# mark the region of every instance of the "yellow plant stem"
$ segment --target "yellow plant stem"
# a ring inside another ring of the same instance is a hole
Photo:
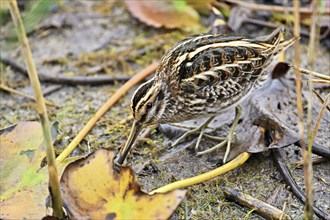
[[[312,179],[312,175],[311,158],[308,154],[306,150],[306,145],[304,142],[305,138],[304,137],[304,126],[303,115],[302,92],[302,87],[300,67],[301,58],[300,57],[301,54],[300,45],[298,41],[294,45],[294,52],[295,50],[294,59],[294,65],[298,67],[295,71],[296,75],[296,91],[298,122],[299,135],[300,139],[304,164],[305,189],[306,193],[305,212],[304,219],[313,219],[313,200]],[[299,11],[300,5],[300,1],[293,1],[294,11],[294,37],[300,37],[300,15]]]
[[[244,164],[251,155],[251,153],[244,152],[239,155],[235,158],[222,166],[208,172],[192,177],[174,182],[154,190],[149,193],[151,195],[157,193],[164,193],[177,189],[186,187],[200,183],[214,178],[220,175],[228,172]]]
[[[61,220],[63,218],[62,201],[58,175],[55,160],[55,156],[51,137],[50,126],[45,103],[41,88],[40,83],[28,41],[20,14],[17,4],[16,0],[10,0],[9,3],[10,12],[15,25],[19,41],[21,44],[26,64],[29,77],[34,93],[35,98],[37,105],[36,109],[39,115],[42,127],[47,159],[49,178],[49,183],[51,194],[52,201],[53,215]]]
[[[36,100],[35,97],[32,96],[16,90],[9,87],[3,84],[0,84],[0,89],[4,90],[5,91],[9,92],[13,94],[21,96],[35,101]],[[52,102],[51,102],[47,100],[45,100],[45,104],[49,105],[50,106],[58,106]]]
[[[91,118],[79,133],[63,151],[60,155],[56,158],[57,162],[62,162],[75,148],[88,133],[93,127],[98,120],[130,89],[148,76],[155,71],[159,64],[158,62],[157,62],[150,65],[135,75],[129,80],[112,95],[106,102]]]
[[[311,137],[311,143],[313,143],[318,131],[321,120],[323,116],[325,110],[327,106],[328,100],[329,102],[330,92],[326,97],[323,103],[320,111],[317,117],[317,119],[312,132]]]
[[[302,73],[305,74],[315,77],[329,81],[330,80],[330,76],[323,74],[313,71],[302,68],[292,65],[290,65],[293,69],[298,70]]]

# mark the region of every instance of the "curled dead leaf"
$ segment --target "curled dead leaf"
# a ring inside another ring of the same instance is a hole
[[[141,190],[137,179],[130,167],[121,167],[119,172],[114,170],[113,163],[114,153],[105,149],[101,149],[83,159],[77,161],[69,165],[64,172],[61,181],[61,187],[64,203],[70,218],[77,219],[87,218],[90,219],[166,219],[170,217],[181,201],[184,197],[186,191],[178,190],[163,194],[148,195]]]
[[[159,28],[163,26],[170,29],[174,28],[193,27],[199,25],[199,16],[195,9],[189,5],[186,4],[185,1],[178,1],[164,0],[160,1],[154,0],[124,0],[125,3],[128,9],[134,17],[147,24]]]

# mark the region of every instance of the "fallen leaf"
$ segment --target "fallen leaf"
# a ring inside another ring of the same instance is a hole
[[[76,219],[156,219],[166,219],[170,217],[181,201],[184,197],[186,191],[178,190],[163,194],[148,195],[141,190],[137,179],[134,174],[131,168],[127,167],[121,167],[119,171],[114,170],[113,164],[114,152],[103,149],[100,149],[94,153],[69,165],[64,172],[61,181],[61,188],[63,196],[63,201],[68,212],[69,218]]]
[[[21,122],[5,130],[2,130],[0,138],[1,148],[0,162],[1,170],[1,212],[0,214],[1,218],[11,219],[28,218],[26,219],[37,218],[41,218],[47,213],[43,213],[39,210],[45,210],[45,200],[48,194],[47,184],[42,190],[35,191],[34,189],[38,188],[45,184],[43,180],[47,179],[47,173],[43,172],[37,172],[45,155],[40,146],[42,145],[43,141],[42,131],[40,123],[36,122]],[[27,210],[27,204],[31,205]]]
[[[188,5],[192,6],[195,9],[202,13],[204,12],[208,12],[210,11],[208,5],[210,5],[216,0],[202,0],[204,1],[196,0],[186,0]]]
[[[135,17],[141,21],[149,25],[159,28],[163,26],[167,28],[178,28],[189,27],[191,28],[199,25],[199,16],[195,9],[184,1],[178,1],[164,0],[160,1],[156,0],[124,0],[125,3],[128,9],[132,14]]]
[[[41,126],[39,122],[29,121],[25,122],[22,122],[0,131],[0,148],[1,152],[0,157],[0,178],[1,176],[0,185],[1,189],[0,200],[0,210],[1,208],[0,217],[2,219],[42,219],[46,214],[46,200],[49,195],[48,188],[48,174],[45,168],[41,169],[40,167],[45,155],[42,145],[43,143],[43,135]],[[58,169],[60,173],[69,162],[73,162],[71,157],[70,159],[63,161]]]

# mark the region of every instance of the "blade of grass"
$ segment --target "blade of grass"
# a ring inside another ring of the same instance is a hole
[[[328,100],[329,102],[330,92],[326,97],[324,101],[323,102],[322,108],[321,109],[319,113],[315,124],[314,127],[313,131],[311,135],[311,142],[313,143],[319,128],[320,122],[323,116],[325,110],[327,106]]]
[[[317,97],[320,102],[324,104],[325,100],[323,100],[322,96],[314,89],[313,88],[313,92]],[[329,105],[326,104],[326,107],[329,112],[330,112],[330,108]]]
[[[58,163],[59,162],[62,162],[75,148],[88,133],[93,127],[98,120],[121,98],[126,92],[138,83],[155,71],[159,64],[160,63],[153,63],[138,73],[129,80],[112,95],[104,104],[92,117],[78,134],[71,142],[56,159]]]
[[[21,44],[29,76],[32,86],[37,105],[37,109],[42,126],[44,141],[45,144],[47,161],[49,177],[49,182],[51,194],[52,201],[53,215],[58,218],[62,219],[64,217],[62,207],[62,201],[57,170],[55,160],[55,156],[53,147],[51,135],[50,126],[45,103],[37,73],[29,44],[25,31],[24,27],[17,4],[16,0],[10,0],[9,5],[10,12],[15,25],[20,44]]]
[[[301,140],[302,153],[304,164],[304,171],[306,194],[305,212],[304,219],[313,219],[313,198],[312,200],[313,195],[311,185],[312,171],[309,165],[311,163],[308,157],[305,146],[304,139],[304,129],[303,114],[302,95],[301,88],[302,90],[301,74],[299,70],[300,64],[300,47],[299,42],[295,42],[294,47],[295,54],[294,59],[294,64],[298,67],[295,71],[296,75],[296,84],[297,106],[298,118],[299,136]],[[300,34],[300,15],[299,11],[300,5],[300,1],[293,1],[294,11],[294,36],[299,38]]]
[[[311,33],[310,37],[308,54],[308,58],[310,69],[312,69],[313,70],[315,66],[315,62],[317,57],[317,53],[319,45],[320,29],[320,14],[318,0],[313,0],[312,3],[312,11],[311,22],[310,33]]]
[[[330,81],[328,80],[313,79],[309,79],[310,82],[320,84],[326,84],[330,85]]]
[[[322,79],[330,81],[330,76],[316,72],[302,68],[292,65],[290,65],[292,68],[296,70],[297,68],[301,73],[309,75]]]

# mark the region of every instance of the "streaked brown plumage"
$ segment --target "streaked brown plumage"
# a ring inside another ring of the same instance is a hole
[[[154,77],[139,87],[133,95],[131,106],[134,118],[133,126],[127,142],[120,152],[120,156],[117,162],[122,164],[142,127],[153,124],[158,124],[174,122],[180,122],[197,118],[216,115],[228,109],[236,106],[254,90],[261,86],[265,83],[269,75],[267,69],[274,56],[281,52],[294,43],[296,39],[291,39],[287,41],[281,41],[281,37],[283,33],[283,28],[279,28],[269,35],[253,39],[248,39],[241,37],[224,36],[212,34],[204,34],[190,37],[178,43],[164,55]]]

